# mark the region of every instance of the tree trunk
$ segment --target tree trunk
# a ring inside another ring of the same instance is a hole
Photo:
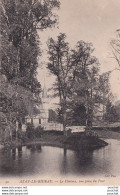
[[[88,120],[86,116],[86,130],[88,130]]]
[[[87,96],[86,99],[86,130],[88,130],[88,107]]]
[[[23,120],[19,119],[18,124],[18,130],[17,134],[18,138],[20,138],[21,140],[22,134],[22,121]]]
[[[66,110],[64,108],[63,115],[63,131],[65,136],[67,136],[66,127]]]

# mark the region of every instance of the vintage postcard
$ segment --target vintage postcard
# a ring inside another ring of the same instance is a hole
[[[1,56],[0,71],[0,186],[5,185],[10,186],[14,185],[21,186],[61,185],[86,186],[120,186],[120,168],[119,164],[120,158],[120,60],[120,1],[118,0],[45,0],[1,0],[0,6],[1,12],[1,48],[0,52]]]

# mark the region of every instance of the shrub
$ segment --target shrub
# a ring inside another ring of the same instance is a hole
[[[35,129],[33,124],[31,123],[27,123],[26,134],[27,137],[31,139],[35,138],[34,137],[34,133]]]
[[[43,127],[39,126],[35,128],[35,135],[36,139],[37,137],[41,137],[43,134]]]

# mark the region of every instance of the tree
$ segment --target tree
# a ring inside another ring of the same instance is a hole
[[[37,79],[38,58],[41,54],[39,47],[39,43],[38,30],[43,30],[48,28],[52,28],[57,22],[57,17],[54,13],[54,9],[59,8],[60,6],[59,0],[25,0],[27,1],[19,0],[2,0],[0,9],[1,13],[1,55],[1,62],[0,73],[7,78],[7,82],[5,82],[6,92],[10,85],[11,89],[11,93],[14,95],[9,97],[9,93],[6,93],[1,90],[1,95],[7,100],[3,103],[5,104],[4,108],[8,108],[8,116],[4,115],[8,118],[12,118],[10,113],[14,113],[15,118],[19,123],[21,127],[22,116],[23,117],[31,112],[31,108],[24,105],[28,98],[32,100],[32,107],[35,107],[39,99],[39,94],[41,90],[41,86]],[[8,107],[7,103],[10,101],[12,105]],[[10,121],[13,122],[13,120]]]
[[[0,116],[1,122],[0,131],[4,133],[6,130],[9,138],[10,136],[12,140],[13,135],[14,131],[16,135],[16,122],[20,122],[18,124],[18,131],[21,132],[21,126],[24,119],[26,115],[31,115],[35,114],[35,106],[40,103],[40,100],[36,99],[31,92],[31,91],[24,88],[20,86],[18,86],[14,84],[8,83],[6,77],[1,74],[0,75],[0,90]],[[3,138],[4,140],[4,135]]]
[[[66,35],[61,33],[58,37],[57,42],[51,38],[48,42],[49,54],[49,58],[48,69],[57,77],[55,88],[58,92],[58,94],[56,93],[60,98],[60,105],[61,109],[58,110],[59,119],[63,122],[64,133],[66,125],[70,125],[75,124],[80,125],[85,123],[87,128],[92,126],[92,124],[94,117],[94,111],[97,106],[104,101],[103,94],[107,96],[109,89],[107,85],[108,83],[107,81],[103,81],[103,77],[99,75],[99,63],[96,57],[92,55],[94,50],[92,44],[81,41],[78,42],[75,49],[69,50],[69,44],[65,41]],[[100,87],[101,82],[105,84]],[[107,88],[105,92],[106,85]],[[80,116],[83,115],[83,117]]]
[[[24,87],[29,88],[31,91],[36,92],[36,88],[40,88],[40,84],[38,82],[36,78],[36,72],[38,65],[38,61],[37,59],[40,54],[39,49],[39,44],[37,30],[43,30],[47,28],[51,28],[57,22],[57,18],[53,11],[55,8],[59,8],[60,4],[58,0],[45,0],[41,1],[37,0],[28,0],[24,1],[18,0],[17,1],[13,0],[2,0],[1,13],[1,21],[2,49],[2,61],[1,63],[2,71],[6,76],[9,81],[13,81]]]
[[[119,119],[119,115],[118,115],[116,107],[115,107],[109,100],[106,105],[106,112],[104,114],[104,120],[110,122],[117,122]]]
[[[117,62],[119,67],[120,67],[120,30],[119,28],[116,32],[117,34],[116,39],[111,40],[111,44],[110,42],[111,46],[113,55],[113,57],[116,61]]]
[[[118,101],[115,103],[115,107],[118,117],[118,121],[120,121],[120,101]]]
[[[72,100],[73,98],[73,103],[70,105],[76,105],[79,107],[80,105],[85,107],[86,113],[85,118],[86,116],[86,127],[91,126],[92,124],[93,116],[93,112],[96,100],[97,89],[99,74],[98,75],[99,69],[99,63],[96,57],[92,56],[93,51],[94,51],[93,47],[91,43],[87,43],[83,41],[79,41],[77,44],[75,49],[73,51],[72,49],[72,54],[71,59],[72,57],[73,71],[73,77],[71,80],[71,86],[72,84],[71,91],[72,96],[73,95]]]
[[[71,72],[71,67],[72,69],[70,58],[69,45],[66,41],[66,36],[65,34],[61,34],[57,37],[57,41],[53,40],[55,39],[50,38],[48,42],[48,46],[49,52],[48,50],[49,58],[48,68],[51,72],[51,73],[55,75],[56,77],[56,84],[60,100],[60,104],[61,110],[60,109],[61,115],[62,117],[64,134],[66,134],[66,130],[67,110],[67,103],[68,93],[68,89],[69,81],[68,83],[69,76]]]

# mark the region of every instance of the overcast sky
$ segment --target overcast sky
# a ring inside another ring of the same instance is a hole
[[[101,72],[105,72],[113,69],[117,67],[117,63],[111,58],[112,54],[110,48],[110,40],[115,37],[116,30],[120,28],[120,0],[60,0],[61,4],[61,9],[57,12],[59,16],[59,22],[58,27],[51,30],[44,31],[39,33],[42,45],[43,50],[47,50],[46,42],[49,37],[56,38],[61,32],[67,34],[67,40],[72,48],[75,46],[78,41],[83,40],[87,42],[92,42],[95,49],[94,54],[99,60],[101,67]],[[120,100],[120,71],[113,71],[110,79],[112,92],[116,96],[116,100]],[[54,80],[47,72],[45,68],[43,70],[39,69],[38,73],[38,77],[42,85],[44,81],[44,77],[46,77],[45,80],[47,87],[49,88]],[[43,59],[46,60],[44,55]]]

